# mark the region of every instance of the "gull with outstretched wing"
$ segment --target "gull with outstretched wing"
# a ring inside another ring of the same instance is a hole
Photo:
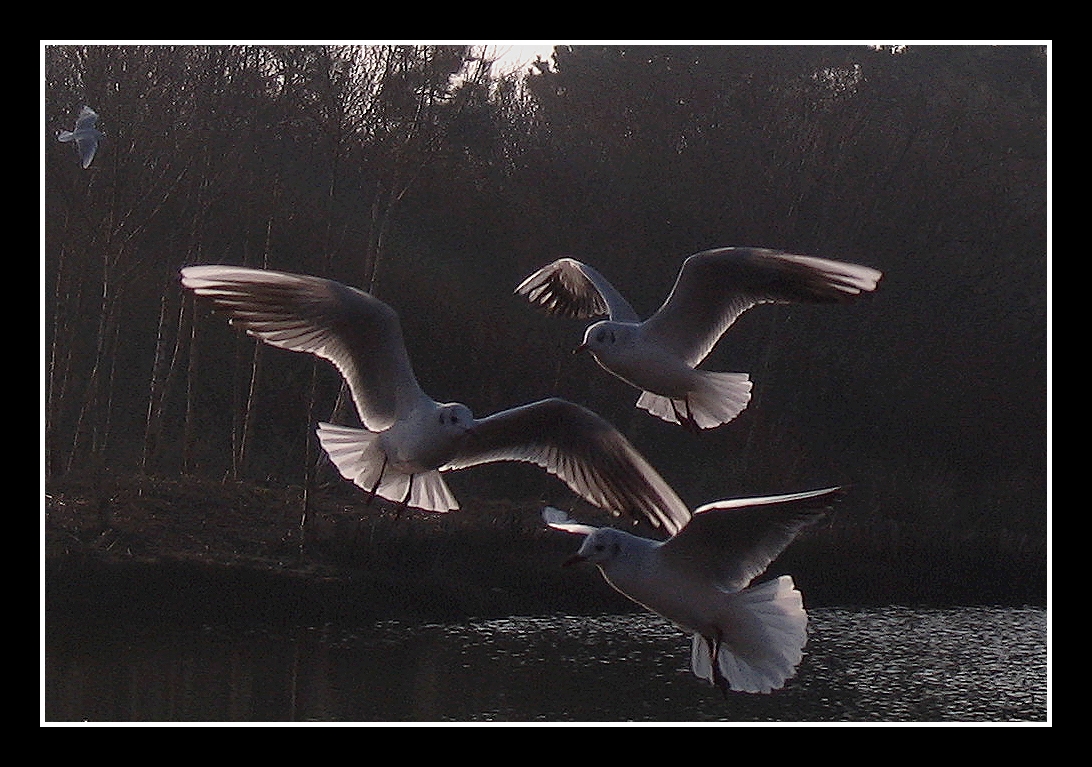
[[[667,541],[652,540],[609,527],[599,528],[574,521],[556,507],[546,507],[541,514],[549,527],[585,536],[579,551],[565,563],[590,562],[597,566],[608,583],[625,596],[692,633],[691,668],[694,674],[722,689],[764,694],[784,686],[801,662],[807,637],[807,617],[801,594],[788,575],[753,583],[802,530],[822,518],[847,491],[843,486],[797,493],[717,501],[698,508],[687,525]]]
[[[57,135],[59,142],[74,143],[79,154],[82,167],[86,169],[90,166],[94,158],[100,139],[105,135],[95,127],[99,115],[89,107],[83,106],[79,114],[73,131],[60,130]]]
[[[717,427],[734,419],[749,403],[752,385],[747,373],[713,372],[696,369],[736,319],[751,307],[764,303],[847,303],[875,290],[883,273],[870,267],[760,248],[732,247],[704,251],[686,258],[670,294],[656,313],[643,321],[621,294],[596,269],[571,258],[561,258],[529,275],[515,291],[548,314],[579,319],[609,316],[589,326],[577,351],[588,350],[603,369],[643,391],[635,405],[664,420],[696,430]]]

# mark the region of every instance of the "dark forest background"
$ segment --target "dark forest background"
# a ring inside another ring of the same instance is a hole
[[[726,497],[854,483],[848,518],[880,528],[995,531],[1040,541],[1047,532],[1047,135],[1047,50],[1039,46],[913,46],[898,50],[851,46],[566,46],[528,75],[494,73],[485,48],[447,46],[45,46],[44,51],[43,463],[46,482],[99,474],[230,478],[277,486],[342,482],[317,454],[312,425],[334,413],[341,382],[331,366],[249,341],[179,289],[178,268],[193,263],[231,263],[328,276],[369,290],[399,311],[418,379],[434,399],[464,401],[480,416],[555,394],[586,405],[618,425],[691,506]],[[764,246],[874,266],[886,274],[878,294],[850,307],[762,306],[744,315],[704,367],[749,372],[756,383],[750,408],[728,426],[695,436],[634,409],[637,392],[570,351],[580,340],[583,324],[544,317],[512,294],[523,276],[563,254],[593,263],[646,316],[660,305],[686,255],[726,244]],[[565,498],[563,486],[532,468],[499,465],[448,475],[459,498]],[[55,141],[85,103],[98,111],[105,136],[91,169],[81,169],[72,146]]]

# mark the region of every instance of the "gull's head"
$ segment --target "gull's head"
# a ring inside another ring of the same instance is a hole
[[[580,562],[589,562],[599,565],[604,565],[617,557],[622,550],[625,533],[612,528],[599,528],[587,536],[577,553],[565,560],[564,565],[570,565]]]
[[[438,410],[437,417],[441,430],[454,436],[459,436],[473,432],[474,422],[474,417],[471,411],[467,406],[460,403],[449,403],[441,406]]]
[[[590,325],[586,330],[583,341],[573,352],[589,351],[595,355],[604,354],[610,355],[611,351],[618,348],[628,342],[633,328],[627,324],[608,320],[603,320]]]

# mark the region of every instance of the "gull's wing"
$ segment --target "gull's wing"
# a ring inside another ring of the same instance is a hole
[[[689,524],[678,534],[663,544],[660,549],[662,557],[690,577],[712,583],[725,592],[735,592],[744,588],[768,566],[791,542],[802,529],[823,516],[848,491],[844,486],[784,495],[726,500],[708,504],[696,510]]]
[[[97,113],[89,107],[83,106],[76,120],[75,130],[88,129],[94,128],[98,117]]]
[[[596,531],[597,527],[577,522],[570,517],[565,511],[552,506],[545,506],[542,511],[542,517],[544,522],[551,528],[574,534],[588,535]]]
[[[846,303],[876,289],[882,273],[869,267],[771,250],[752,248],[719,248],[692,255],[684,262],[671,293],[657,312],[644,323],[645,339],[661,342],[681,356],[694,367],[706,356],[722,335],[742,313],[759,303]]]
[[[77,147],[80,155],[82,167],[86,169],[90,166],[96,154],[98,143],[98,137],[94,135],[87,136],[81,135],[76,138]]]
[[[614,514],[644,520],[673,534],[682,528],[690,518],[689,510],[657,472],[611,424],[590,410],[564,400],[553,398],[502,411],[475,422],[472,435],[464,441],[459,452],[442,470],[459,469],[496,461],[522,461],[536,464],[560,479],[589,502]]]
[[[427,398],[416,381],[405,349],[398,316],[390,306],[366,293],[333,281],[316,277],[229,266],[212,265],[182,268],[182,284],[230,315],[231,323],[272,346],[313,354],[333,363],[347,382],[364,426],[373,431],[383,430],[423,398]]]
[[[570,318],[586,319],[607,314],[612,320],[626,322],[638,322],[639,317],[630,305],[607,280],[592,267],[570,258],[561,258],[531,274],[514,291],[527,298],[530,303],[539,307],[548,314]]]

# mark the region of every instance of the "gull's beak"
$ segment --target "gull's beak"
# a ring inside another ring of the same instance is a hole
[[[565,567],[582,562],[586,561],[586,557],[578,553],[569,557],[563,561],[562,566]]]
[[[588,347],[586,342],[581,342],[578,346],[574,348],[572,353],[575,355],[586,351]]]

